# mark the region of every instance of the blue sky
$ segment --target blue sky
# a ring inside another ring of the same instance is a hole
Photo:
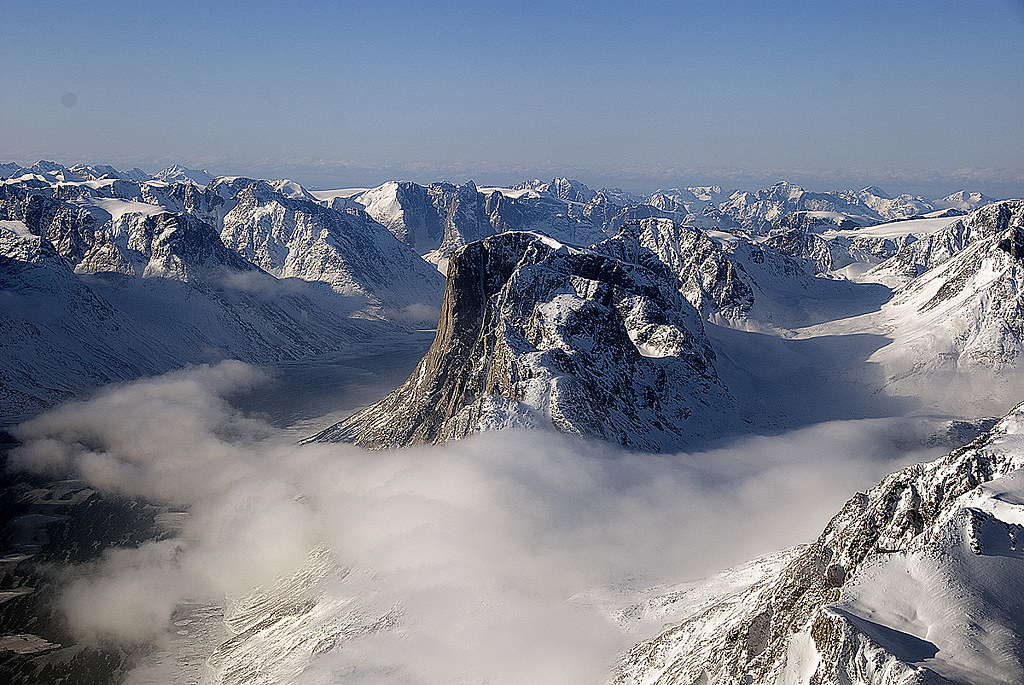
[[[970,186],[995,195],[1024,195],[1024,1],[823,3],[819,2],[625,3],[504,2],[493,3],[131,2],[77,3],[0,1],[0,159],[106,162],[154,171],[175,161],[215,172],[290,177],[312,186],[374,185],[389,178],[510,183],[529,177],[569,174],[593,185],[616,185],[632,190],[714,182],[749,188],[784,178],[818,189],[875,183],[892,190],[940,194]]]

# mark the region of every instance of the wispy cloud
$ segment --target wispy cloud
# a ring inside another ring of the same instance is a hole
[[[753,437],[701,454],[643,455],[547,432],[490,433],[444,446],[371,453],[345,445],[295,445],[259,419],[241,414],[224,398],[265,378],[259,369],[229,361],[109,389],[89,401],[67,405],[19,426],[15,466],[38,471],[74,473],[104,491],[186,507],[190,516],[177,538],[109,552],[100,564],[80,569],[66,590],[63,607],[73,628],[86,639],[158,639],[169,627],[170,612],[181,600],[223,601],[298,570],[312,549],[322,546],[343,566],[363,572],[330,589],[340,598],[357,591],[364,604],[401,611],[400,627],[309,659],[300,681],[330,682],[345,673],[349,683],[386,674],[398,683],[597,681],[631,639],[588,603],[570,601],[577,593],[608,584],[679,581],[704,575],[748,558],[812,538],[855,488],[868,486],[897,465],[925,454],[906,452],[906,445],[919,445],[928,423],[880,420],[827,423],[776,437]]]

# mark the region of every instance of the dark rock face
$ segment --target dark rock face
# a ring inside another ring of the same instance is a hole
[[[517,425],[551,425],[565,433],[604,438],[636,449],[657,450],[684,446],[708,434],[732,403],[717,379],[711,350],[696,311],[682,298],[660,262],[649,265],[621,260],[595,251],[573,249],[534,234],[513,231],[472,243],[453,254],[435,343],[406,383],[379,402],[310,439],[316,441],[348,441],[375,448],[442,442],[477,431]]]
[[[1005,237],[1001,238],[997,244],[997,247],[1019,261],[1024,261],[1024,228],[1020,227],[1016,227]]]

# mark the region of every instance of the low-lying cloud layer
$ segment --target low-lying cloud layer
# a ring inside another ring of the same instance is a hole
[[[183,600],[219,603],[298,571],[318,547],[352,574],[324,587],[339,602],[353,595],[365,612],[398,616],[392,629],[352,639],[302,661],[298,682],[379,681],[418,683],[485,682],[599,682],[621,650],[636,639],[579,594],[612,584],[642,585],[690,580],[770,551],[813,539],[845,499],[903,463],[935,454],[937,450],[910,452],[932,425],[927,421],[865,420],[822,424],[776,437],[755,437],[700,454],[658,455],[628,453],[607,445],[544,432],[501,432],[446,445],[387,452],[368,452],[346,445],[296,445],[258,417],[243,415],[224,398],[267,380],[263,371],[237,362],[224,362],[113,388],[88,401],[66,405],[20,426],[14,465],[36,471],[76,474],[101,490],[188,509],[185,525],[176,538],[109,552],[101,564],[81,569],[67,588],[63,605],[72,626],[84,639],[159,640],[170,631],[171,612]]]

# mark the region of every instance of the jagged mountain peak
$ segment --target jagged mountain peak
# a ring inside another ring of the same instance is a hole
[[[507,231],[457,249],[449,263],[448,278],[436,340],[408,381],[386,398],[312,438],[316,441],[350,441],[373,448],[447,441],[473,432],[511,426],[549,426],[568,433],[604,438],[633,448],[658,451],[706,439],[717,428],[709,422],[709,407],[719,408],[720,429],[729,420],[722,415],[732,402],[714,372],[714,356],[695,310],[679,295],[673,283],[640,264],[625,262],[595,251],[572,248],[539,234]]]

